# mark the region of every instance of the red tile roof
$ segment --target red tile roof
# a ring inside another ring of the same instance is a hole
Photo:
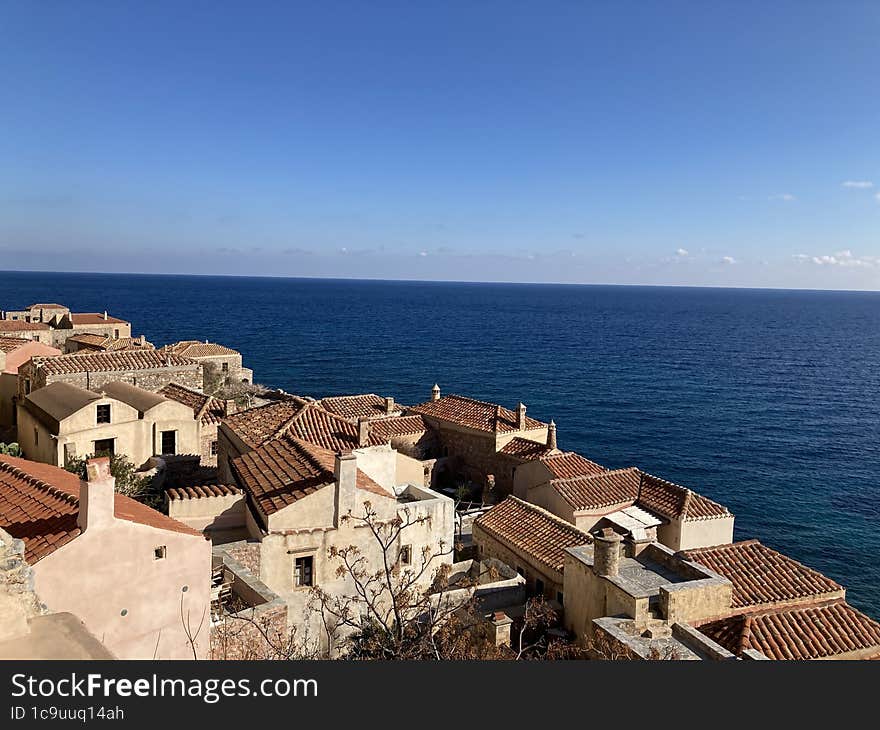
[[[371,434],[385,443],[389,442],[393,437],[419,435],[428,432],[428,427],[421,415],[412,415],[378,419],[370,421]]]
[[[521,430],[517,426],[517,414],[513,411],[496,404],[488,403],[457,395],[447,395],[435,401],[429,401],[410,408],[409,410],[433,418],[477,430],[492,433],[501,433]],[[547,424],[526,416],[525,423],[525,430],[547,428]]]
[[[225,356],[240,355],[239,352],[233,349],[219,344],[195,340],[189,340],[167,345],[161,348],[161,351],[167,352],[186,357],[199,358],[217,356]]]
[[[567,479],[551,480],[551,485],[568,504],[576,511],[606,507],[623,503],[632,504],[637,500],[641,481],[641,473],[636,467],[621,469]]]
[[[69,313],[70,321],[75,325],[121,324],[129,324],[129,322],[109,315],[105,318],[104,313]]]
[[[514,437],[498,451],[499,454],[512,457],[518,460],[525,461],[531,461],[551,454],[555,451],[543,443],[538,442],[520,437]]]
[[[571,478],[602,473],[607,470],[600,465],[574,452],[563,452],[561,453],[549,453],[540,459],[541,463],[550,471],[554,478]]]
[[[334,469],[335,455],[330,451],[291,437],[285,436],[271,441],[233,460],[232,467],[239,482],[266,515],[270,515],[290,505],[323,487],[335,483]],[[357,470],[357,487],[381,496],[394,499],[395,498],[362,472]]]
[[[145,341],[142,344],[139,337],[131,337],[115,338],[110,336],[90,333],[80,333],[67,338],[67,341],[72,341],[78,343],[94,350],[103,351],[116,351],[134,349],[155,349],[153,344]]]
[[[223,403],[215,398],[204,393],[186,387],[176,383],[169,383],[159,390],[159,394],[189,407],[193,410],[194,418],[199,417],[201,423],[207,425],[219,423],[223,420],[225,411]]]
[[[0,527],[25,542],[25,558],[30,563],[40,560],[76,537],[81,532],[76,522],[79,506],[80,480],[77,476],[60,468],[15,457],[0,455]],[[202,536],[199,532],[130,498],[117,494],[115,498],[115,516],[119,519],[175,532]]]
[[[196,499],[221,496],[233,496],[242,494],[242,490],[238,487],[234,485],[216,484],[201,484],[197,485],[180,487],[172,487],[165,490],[169,500],[176,501],[187,499]]]
[[[686,559],[697,562],[729,579],[733,585],[733,598],[732,605],[734,609],[748,609],[810,598],[823,599],[843,597],[844,588],[831,579],[783,554],[763,545],[757,540],[748,540],[731,544],[682,551],[681,555]]]
[[[478,542],[478,531],[482,530],[514,552],[525,555],[558,572],[563,570],[566,549],[592,543],[592,537],[544,509],[514,497],[510,496],[479,517],[474,523],[474,537]]]
[[[702,625],[700,631],[735,654],[740,655],[745,649],[754,649],[774,660],[804,660],[830,658],[854,652],[867,652],[866,658],[880,658],[880,624],[839,599],[834,601],[802,607],[791,607],[756,613],[740,614]]]
[[[0,320],[0,332],[38,331],[50,330],[49,325],[43,323],[33,322],[28,322],[20,320]]]
[[[350,420],[356,420],[362,417],[375,418],[389,415],[386,410],[386,403],[385,398],[374,394],[364,394],[362,395],[336,396],[323,398],[318,402],[321,407],[330,412]],[[401,412],[405,407],[395,402],[392,406],[392,414]]]
[[[234,433],[246,444],[252,448],[256,448],[266,442],[281,435],[285,430],[291,419],[298,414],[301,409],[308,401],[302,398],[294,397],[243,411],[228,417],[224,420],[224,425]]]
[[[155,350],[141,349],[128,351],[114,352],[77,353],[52,357],[33,358],[34,363],[41,365],[47,374],[66,374],[90,371],[91,372],[126,371],[152,369],[159,369],[167,367],[188,367],[195,368],[199,365],[196,361],[171,354],[161,354]]]
[[[5,336],[0,335],[0,352],[9,353],[14,351],[29,343],[33,342],[33,340],[29,339]]]
[[[638,501],[640,506],[661,516],[671,519],[682,518],[687,521],[731,516],[727,508],[689,489],[646,473],[642,472],[641,484]]]

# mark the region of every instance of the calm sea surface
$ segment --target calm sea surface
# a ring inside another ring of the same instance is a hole
[[[577,451],[611,468],[634,465],[694,489],[728,506],[736,515],[736,539],[755,537],[846,584],[852,604],[880,617],[880,379],[880,294],[862,293],[579,286],[465,284],[164,276],[0,273],[0,308],[18,308],[37,301],[62,303],[80,311],[104,311],[133,321],[133,331],[158,345],[185,338],[216,340],[242,351],[258,382],[311,396],[366,392],[392,395],[406,405],[426,400],[435,380],[446,393],[460,393],[513,407],[521,399],[534,417],[558,422],[560,447]]]

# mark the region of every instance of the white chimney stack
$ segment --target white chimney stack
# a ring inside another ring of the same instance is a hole
[[[553,450],[557,450],[557,428],[555,423],[552,419],[548,426],[548,433],[547,444],[548,448]]]
[[[395,401],[393,397],[389,396],[385,398],[385,411],[386,415],[390,415],[394,412],[395,406]]]
[[[363,448],[369,445],[371,424],[368,417],[362,417],[358,419],[358,447]]]
[[[519,402],[517,410],[517,430],[525,430],[526,424],[526,406],[521,402]]]
[[[440,389],[439,385],[435,383],[432,389],[432,401],[438,401],[440,398]]]
[[[334,467],[334,476],[336,483],[335,499],[336,525],[338,527],[343,517],[351,513],[355,507],[357,468],[357,457],[352,453],[344,454],[336,453]]]
[[[99,529],[111,526],[114,520],[115,492],[115,480],[110,471],[110,457],[100,457],[87,460],[87,480],[81,483],[80,487],[79,508],[77,519],[77,524],[83,532],[93,529]]]
[[[108,319],[108,312],[105,310],[103,313],[103,319],[106,320]]]

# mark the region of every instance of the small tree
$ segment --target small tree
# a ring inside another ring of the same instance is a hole
[[[115,491],[136,500],[156,509],[162,505],[163,495],[154,486],[154,481],[150,478],[138,476],[134,465],[125,454],[112,454],[110,458],[110,472],[115,480]],[[71,458],[65,466],[66,470],[78,475],[83,480],[87,480],[87,462],[90,457]],[[104,456],[108,454],[97,454],[93,456]]]
[[[9,443],[0,443],[0,454],[16,457],[22,457],[22,451],[19,444],[15,442]]]

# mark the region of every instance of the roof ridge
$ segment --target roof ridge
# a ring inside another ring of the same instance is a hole
[[[593,474],[584,474],[571,477],[560,477],[549,480],[553,484],[567,484],[573,482],[584,480],[591,480],[618,474],[634,470],[639,471],[638,467],[627,467],[611,470],[605,470],[599,473]]]
[[[503,501],[511,500],[522,505],[531,511],[547,517],[552,521],[574,532],[579,533],[587,537],[587,542],[592,543],[592,537],[587,533],[571,523],[563,519],[546,509],[534,504],[521,499],[513,495],[510,495],[497,505],[503,504]]]

